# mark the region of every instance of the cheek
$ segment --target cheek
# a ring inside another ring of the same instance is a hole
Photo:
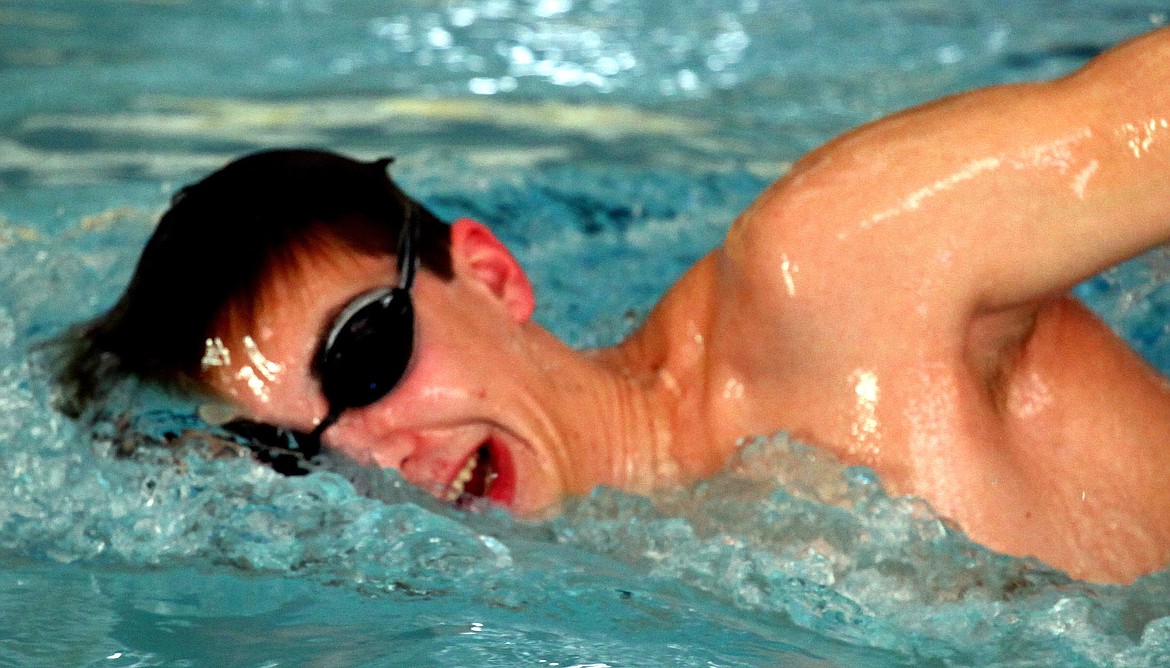
[[[416,323],[417,331],[412,360],[404,380],[412,385],[417,385],[418,391],[435,398],[458,398],[459,393],[474,392],[473,388],[485,381],[484,360],[492,354],[486,350],[481,336],[465,327],[457,327],[451,320],[436,323],[428,319]]]
[[[420,403],[413,407],[476,412],[478,418],[498,416],[516,393],[515,385],[522,372],[517,366],[523,363],[510,348],[515,344],[509,339],[509,333],[491,313],[450,299],[436,299],[434,305],[419,299],[414,354],[401,388],[402,395]],[[462,295],[469,301],[477,296]]]
[[[472,400],[485,394],[477,367],[473,360],[469,360],[453,351],[437,345],[422,344],[417,346],[407,374],[398,390],[404,394],[416,397],[425,402],[443,402]]]

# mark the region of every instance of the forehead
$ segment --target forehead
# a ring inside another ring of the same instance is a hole
[[[324,403],[311,372],[321,341],[335,318],[353,298],[372,289],[393,283],[394,275],[392,257],[358,253],[339,244],[321,243],[302,248],[285,260],[272,263],[263,274],[255,293],[226,306],[208,339],[203,371],[214,392],[257,419],[284,424],[301,426],[324,413]]]

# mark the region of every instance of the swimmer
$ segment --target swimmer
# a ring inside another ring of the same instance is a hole
[[[1162,29],[1117,46],[1059,81],[979,89],[902,112],[848,132],[800,160],[732,223],[724,243],[697,262],[664,296],[637,331],[612,349],[571,350],[532,321],[534,292],[521,266],[487,227],[471,219],[443,223],[388,180],[386,160],[366,164],[321,151],[271,151],[242,158],[179,193],[147,245],[127,291],[109,312],[75,331],[60,380],[74,409],[101,393],[107,378],[132,375],[215,400],[252,421],[299,432],[289,449],[310,456],[322,446],[368,464],[398,469],[405,479],[448,501],[482,497],[528,517],[600,485],[638,492],[695,481],[720,471],[746,436],[786,431],[849,462],[874,468],[892,493],[921,496],[978,541],[1001,552],[1038,558],[1084,580],[1125,582],[1170,565],[1170,385],[1067,292],[1072,285],[1170,239],[1170,30]]]

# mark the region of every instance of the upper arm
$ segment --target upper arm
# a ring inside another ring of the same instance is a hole
[[[1163,29],[1119,46],[1072,75],[1053,82],[993,87],[951,97],[877,121],[840,137],[802,159],[735,223],[725,246],[728,254],[799,302],[803,285],[809,307],[823,306],[829,290],[838,289],[840,298],[898,300],[928,308],[932,301],[965,310],[1003,308],[1066,289],[1105,268],[1170,239],[1170,29]]]

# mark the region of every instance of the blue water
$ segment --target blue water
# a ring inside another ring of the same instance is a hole
[[[917,500],[887,497],[869,471],[841,468],[781,435],[751,443],[725,473],[706,483],[647,499],[601,490],[542,523],[519,523],[498,512],[466,514],[442,507],[388,473],[330,460],[322,473],[289,480],[233,455],[210,456],[197,447],[114,457],[119,444],[85,433],[50,409],[51,392],[31,344],[111,304],[172,190],[237,154],[269,145],[319,145],[368,157],[393,152],[402,183],[442,214],[476,216],[495,227],[533,274],[540,321],[576,345],[605,345],[631,329],[677,275],[720,239],[730,220],[793,159],[843,130],[893,110],[973,86],[1058,76],[1114,42],[1167,22],[1163,2],[984,2],[772,0],[658,2],[654,0],[349,0],[8,0],[0,9],[0,429],[0,666],[599,666],[1170,665],[1170,573],[1154,574],[1128,587],[1086,586],[1031,562],[995,555],[967,541]],[[1077,290],[1151,361],[1170,371],[1168,259],[1157,251],[1088,282]],[[127,388],[124,402],[147,434],[195,425],[191,405]]]

